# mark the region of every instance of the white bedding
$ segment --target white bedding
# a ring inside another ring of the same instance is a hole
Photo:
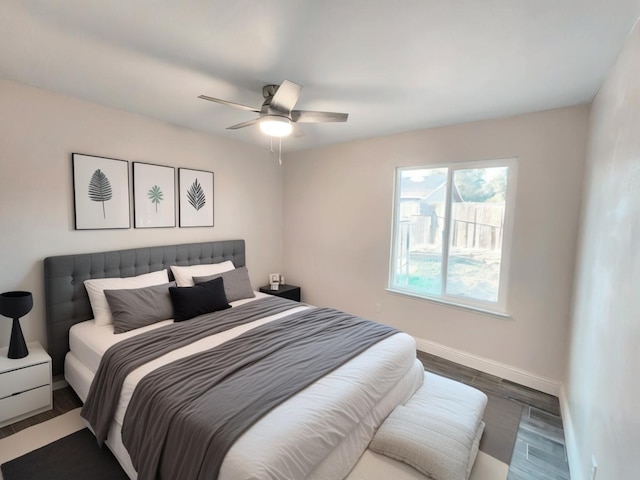
[[[122,340],[156,329],[173,322],[173,320],[168,320],[160,322],[119,334],[114,334],[114,328],[113,324],[97,326],[93,320],[78,323],[72,326],[69,332],[69,344],[70,350],[76,357],[81,362],[86,366],[94,373],[97,371],[101,358],[108,348]],[[255,300],[259,298],[269,297],[268,295],[260,292],[254,292],[257,297],[236,301],[231,303],[232,307],[241,305]]]
[[[234,479],[242,472],[242,478],[287,478],[339,479],[346,476],[367,446],[376,428],[395,406],[406,401],[422,383],[423,367],[415,358],[415,340],[407,334],[400,333],[383,340],[333,372],[299,393],[261,419],[229,450],[220,472],[219,479]],[[65,377],[84,401],[102,354],[112,345],[123,339],[162,326],[158,324],[115,336],[107,330],[113,326],[97,327],[90,321],[73,326],[70,336],[70,351],[65,362]],[[177,350],[137,369],[125,381],[120,401],[107,443],[131,478],[137,478],[120,438],[120,431],[126,408],[137,383],[145,374],[173,360],[219,344],[249,329],[293,312],[276,315],[209,337]],[[300,305],[294,311],[308,308]]]

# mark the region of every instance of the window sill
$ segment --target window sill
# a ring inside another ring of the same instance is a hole
[[[432,297],[428,297],[417,294],[413,294],[409,292],[390,288],[385,288],[386,291],[392,294],[411,298],[448,306],[459,309],[472,312],[507,320],[512,319],[511,315],[506,313],[474,306],[462,304],[446,300],[444,300]]]

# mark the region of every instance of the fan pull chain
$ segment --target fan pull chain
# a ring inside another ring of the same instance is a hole
[[[278,157],[279,165],[282,165],[282,140],[283,139],[279,138],[279,142]],[[273,137],[270,137],[270,157],[274,154],[273,141]]]

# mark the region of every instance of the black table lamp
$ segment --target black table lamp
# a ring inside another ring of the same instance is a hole
[[[33,308],[33,300],[31,292],[19,291],[13,291],[0,294],[0,314],[13,319],[13,323],[9,348],[7,357],[11,359],[19,359],[27,356],[29,352],[26,345],[19,322],[19,318],[27,314]]]

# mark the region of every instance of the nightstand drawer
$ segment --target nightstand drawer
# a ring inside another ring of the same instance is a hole
[[[46,385],[50,383],[50,363],[42,363],[6,372],[0,374],[0,400],[11,395]]]
[[[31,390],[6,398],[0,399],[0,423],[5,421],[22,415],[26,412],[34,411],[49,407],[51,403],[51,390],[49,384],[41,387]]]

